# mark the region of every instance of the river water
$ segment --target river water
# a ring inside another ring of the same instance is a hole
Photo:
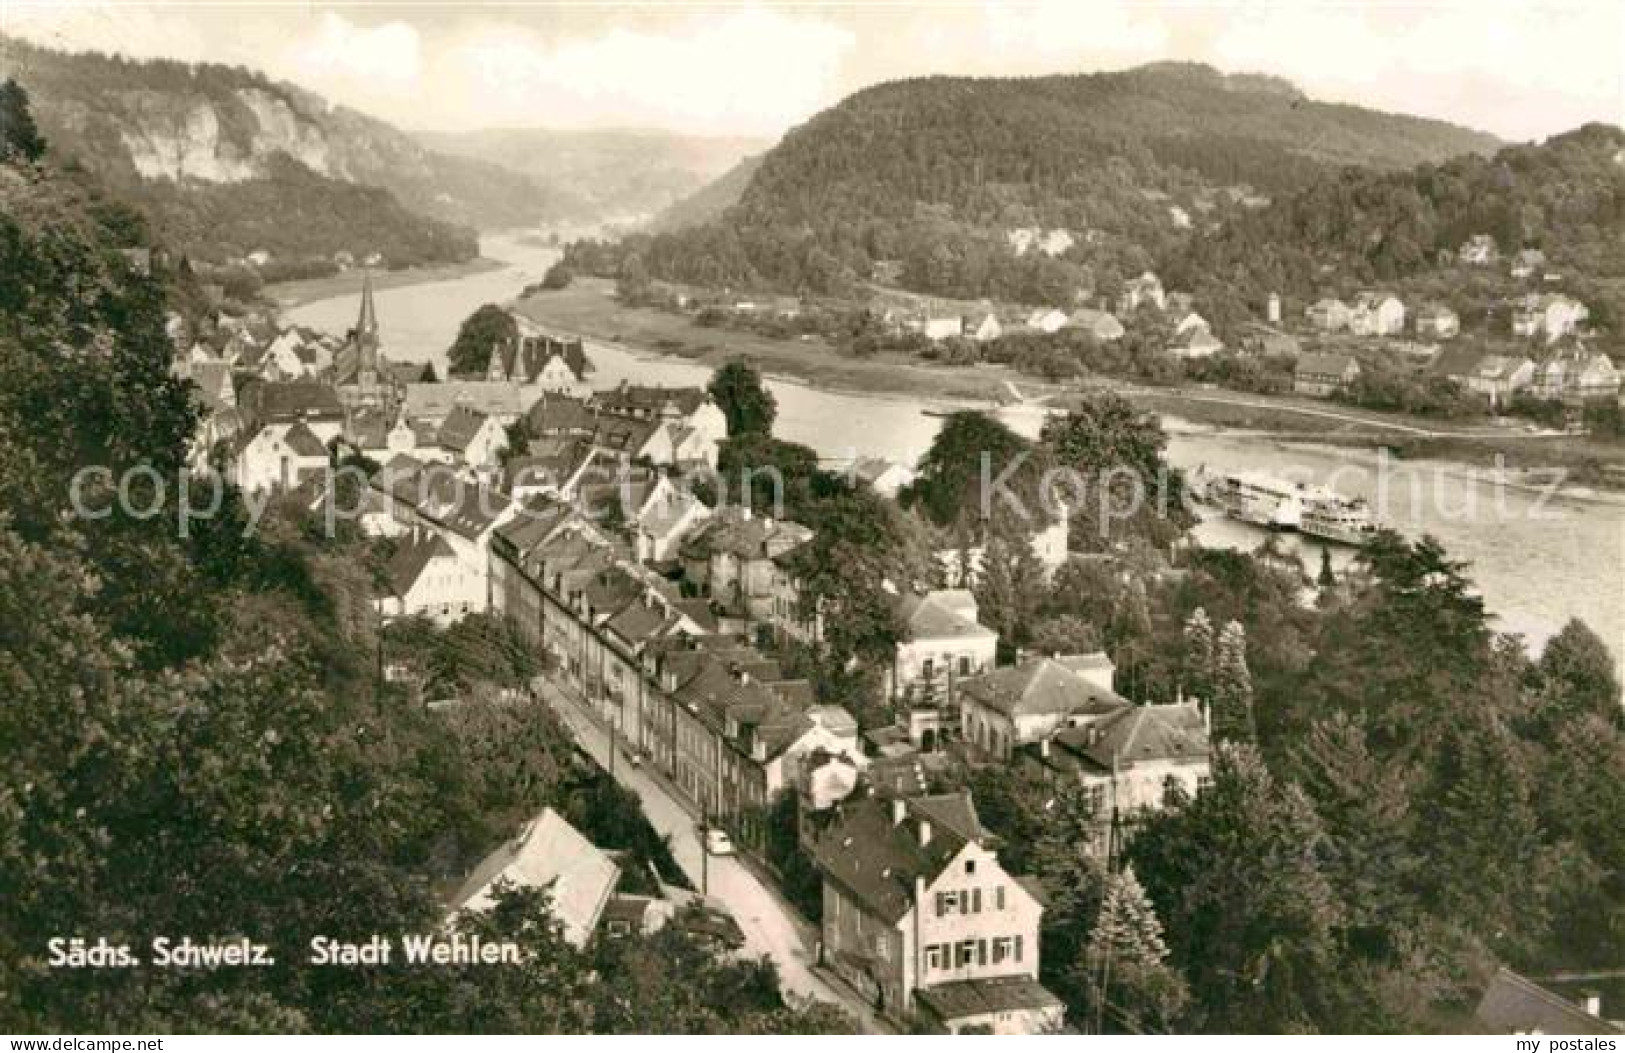
[[[1475,480],[1444,464],[1388,462],[1367,450],[1282,444],[1267,437],[1195,427],[1177,419],[1163,418],[1170,435],[1167,460],[1175,466],[1259,470],[1297,481],[1325,483],[1345,494],[1366,497],[1380,521],[1411,536],[1434,534],[1453,558],[1465,561],[1500,629],[1521,634],[1536,648],[1571,617],[1580,617],[1604,638],[1625,670],[1625,506],[1552,497]],[[444,376],[445,354],[462,320],[483,303],[503,303],[543,275],[557,251],[504,237],[489,237],[481,244],[485,254],[509,266],[454,279],[378,291],[376,298],[383,346],[390,358],[431,361]],[[942,408],[921,399],[816,390],[795,381],[771,380],[779,408],[775,431],[780,437],[810,446],[832,461],[863,453],[911,462],[927,448],[941,422],[924,411]],[[594,383],[704,384],[710,368],[679,359],[588,340],[589,353],[597,368]],[[354,323],[358,304],[354,295],[311,302],[285,312],[293,322],[340,333]],[[1211,518],[1196,529],[1197,537],[1207,545],[1253,548],[1264,539],[1257,529],[1231,521]],[[1033,435],[1044,418],[1041,408],[1020,405],[999,411],[1014,429]],[[1292,537],[1285,540],[1312,567],[1319,564],[1320,544]],[[1334,549],[1334,563],[1347,557]]]

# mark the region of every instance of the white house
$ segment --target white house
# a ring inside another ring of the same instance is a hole
[[[877,457],[858,457],[849,468],[849,475],[854,482],[862,483],[883,497],[894,498],[901,489],[914,481],[916,475],[912,469],[901,463]]]
[[[293,488],[306,479],[323,473],[330,464],[329,450],[309,425],[300,421],[270,423],[262,426],[239,447],[235,460],[236,483],[243,491],[252,492]]]
[[[1388,336],[1403,332],[1405,319],[1404,303],[1394,295],[1378,291],[1361,291],[1350,308],[1348,324],[1350,330],[1354,335],[1369,336]]]
[[[1562,294],[1531,294],[1516,302],[1513,310],[1511,324],[1513,335],[1528,337],[1543,337],[1549,343],[1576,331],[1581,323],[1589,317],[1589,311],[1584,303]]]
[[[958,725],[958,714],[952,710],[955,684],[988,673],[995,665],[998,634],[979,623],[977,602],[969,589],[942,589],[925,593],[907,592],[896,599],[897,618],[902,627],[886,677],[887,693],[894,703],[907,709],[906,727],[912,743],[927,752],[935,750],[943,732]]]
[[[1150,306],[1162,311],[1167,307],[1167,296],[1160,280],[1153,272],[1147,271],[1141,275],[1126,282],[1119,306],[1119,314],[1128,315],[1143,306]]]
[[[1026,323],[1029,328],[1046,333],[1055,333],[1067,324],[1068,318],[1066,313],[1056,309],[1049,309],[1036,311],[1029,315]]]
[[[930,340],[939,340],[961,336],[963,332],[963,319],[957,316],[925,318],[920,324],[920,332]]]
[[[395,552],[386,566],[387,584],[381,588],[375,605],[384,621],[421,615],[442,626],[453,624],[472,611],[482,609],[485,603],[484,586],[477,576],[464,573],[450,544],[435,532],[419,528],[400,536]]]
[[[966,317],[962,321],[962,334],[973,340],[982,343],[998,339],[1003,334],[1002,326],[996,314],[991,311],[982,311]]]
[[[464,407],[457,407],[445,418],[437,431],[435,444],[449,455],[452,462],[483,473],[489,473],[498,466],[500,454],[508,447],[506,427],[496,417]]]
[[[1007,1034],[1047,1032],[1060,1026],[1065,1007],[1039,984],[1041,901],[1027,884],[1004,870],[967,792],[913,797],[872,795],[844,802],[829,824],[812,838],[811,854],[823,878],[822,942],[825,963],[884,1014],[898,1021],[921,1018],[950,1033],[972,1028]]]

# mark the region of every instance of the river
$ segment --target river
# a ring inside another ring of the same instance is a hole
[[[1327,483],[1343,493],[1367,498],[1381,522],[1412,536],[1428,533],[1439,538],[1453,558],[1465,561],[1500,629],[1521,634],[1536,648],[1571,617],[1580,617],[1604,638],[1625,670],[1625,506],[1546,496],[1477,481],[1444,464],[1379,462],[1371,451],[1283,444],[1268,437],[1197,427],[1167,416],[1169,463],[1186,469],[1203,466],[1264,471],[1298,481]],[[443,376],[446,352],[462,320],[481,304],[505,302],[542,276],[557,251],[506,237],[486,237],[481,249],[508,266],[458,278],[379,291],[376,297],[383,347],[391,358],[432,361]],[[779,403],[777,435],[812,447],[832,461],[863,453],[911,462],[928,447],[941,421],[923,411],[936,405],[914,398],[818,390],[798,382],[773,379],[769,384]],[[604,387],[624,379],[643,383],[704,384],[710,368],[679,359],[589,340],[589,354],[598,369],[593,382]],[[340,333],[355,322],[357,298],[347,296],[307,303],[287,312],[290,321]],[[1205,521],[1195,532],[1204,544],[1252,548],[1263,540],[1255,528],[1222,519]],[[1032,435],[1042,421],[1042,409],[1022,405],[999,411],[1014,428]],[[1286,541],[1311,565],[1319,565],[1319,544],[1291,538]]]

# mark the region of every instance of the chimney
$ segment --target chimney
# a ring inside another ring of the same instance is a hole
[[[920,846],[925,847],[929,845],[931,841],[932,833],[931,825],[929,821],[923,818],[918,821],[918,835]]]
[[[892,799],[891,806],[892,821],[894,826],[900,825],[904,820],[906,813],[906,806],[904,801],[901,797]]]
[[[1588,989],[1580,992],[1579,1005],[1587,1015],[1601,1018],[1601,997],[1598,991]]]

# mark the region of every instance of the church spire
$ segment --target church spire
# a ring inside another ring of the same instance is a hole
[[[357,337],[369,337],[376,341],[378,328],[371,276],[368,272],[364,277],[359,318],[356,327]]]

